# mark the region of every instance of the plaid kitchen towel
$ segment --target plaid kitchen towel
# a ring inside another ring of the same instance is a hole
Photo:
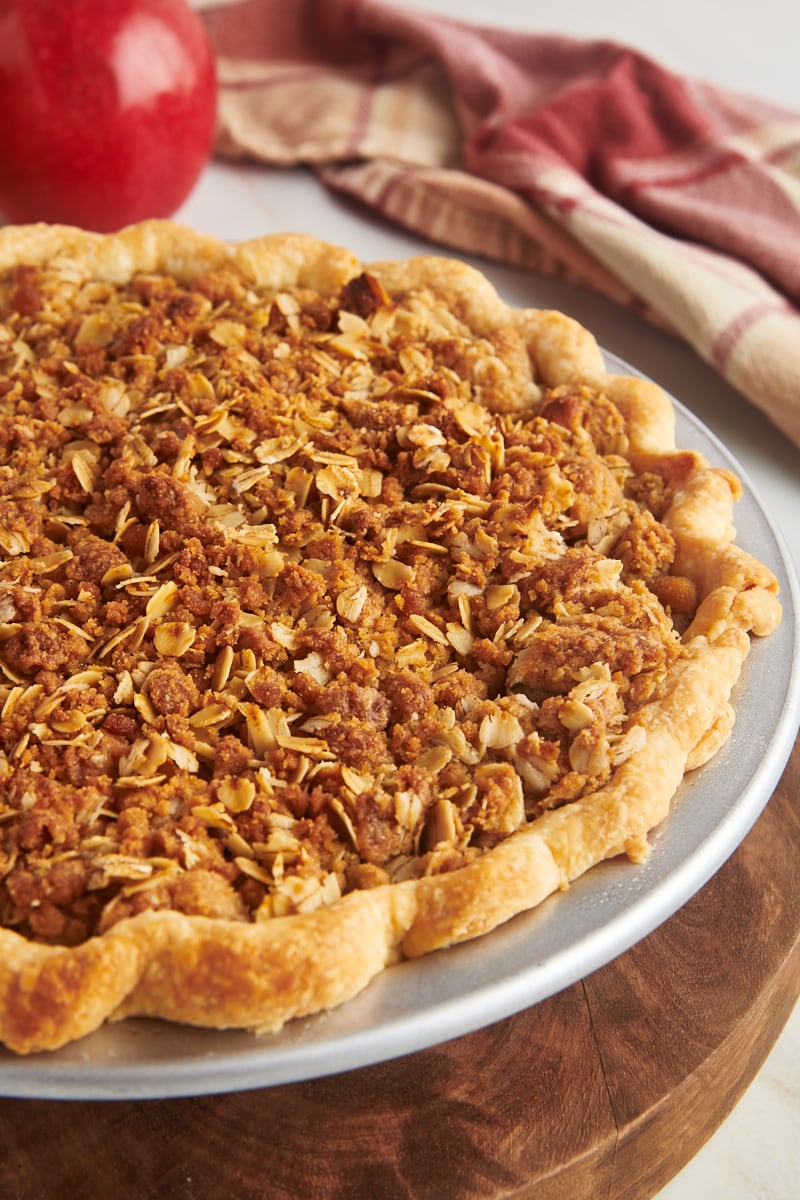
[[[416,232],[447,246],[586,284],[675,332],[800,445],[800,114],[674,74],[636,51],[614,43],[482,28],[369,0],[244,0],[213,7],[205,13],[218,56],[220,87],[218,153],[278,164],[311,163],[327,183]]]

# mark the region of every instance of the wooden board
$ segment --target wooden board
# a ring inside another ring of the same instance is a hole
[[[617,960],[557,996],[505,1021],[433,1049],[336,1077],[232,1095],[143,1102],[0,1101],[0,1195],[6,1200],[96,1199],[135,1200],[409,1200],[648,1200],[689,1160],[729,1112],[755,1075],[800,995],[800,742],[775,795],[750,835],[709,884],[666,924]]]

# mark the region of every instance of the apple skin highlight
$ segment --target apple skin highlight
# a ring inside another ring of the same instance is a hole
[[[211,153],[215,129],[217,88],[214,57],[203,21],[184,0],[88,0],[64,5],[60,0],[8,0],[0,6],[0,110],[3,114],[3,136],[0,140],[0,216],[16,224],[40,221],[73,225],[106,233],[142,219],[171,216],[192,190]]]

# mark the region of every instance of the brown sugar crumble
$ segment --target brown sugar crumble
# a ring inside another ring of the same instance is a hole
[[[479,338],[461,317],[458,300],[418,289],[390,298],[377,279],[365,273],[334,294],[256,289],[232,273],[216,272],[184,285],[165,275],[140,275],[122,286],[85,278],[70,262],[18,268],[0,277],[0,917],[2,924],[38,941],[74,944],[148,908],[248,921],[313,910],[352,890],[459,868],[547,810],[598,790],[646,737],[636,713],[659,694],[697,602],[691,582],[671,573],[675,547],[660,519],[669,503],[669,478],[632,472],[622,416],[607,397],[582,386],[539,391],[517,329]]]

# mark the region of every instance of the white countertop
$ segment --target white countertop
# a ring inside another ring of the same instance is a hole
[[[590,0],[572,0],[569,6],[546,7],[519,0],[497,0],[489,7],[477,0],[410,0],[410,6],[485,24],[619,40],[647,52],[670,68],[800,109],[800,76],[797,69],[797,48],[800,43],[800,5],[794,0],[762,0],[756,5],[731,5],[728,0],[672,0],[668,7],[627,0],[600,5]],[[784,538],[794,563],[800,567],[800,451],[683,345],[603,299],[569,285],[471,259],[486,272],[509,302],[563,308],[593,330],[600,343],[660,382],[699,416],[734,454]],[[800,1005],[765,1064],[737,1107],[703,1149],[660,1194],[659,1200],[794,1200],[800,1192]],[[401,257],[429,249],[429,245],[324,191],[310,172],[213,163],[176,218],[202,231],[233,240],[270,232],[303,231],[343,244],[365,259]]]

